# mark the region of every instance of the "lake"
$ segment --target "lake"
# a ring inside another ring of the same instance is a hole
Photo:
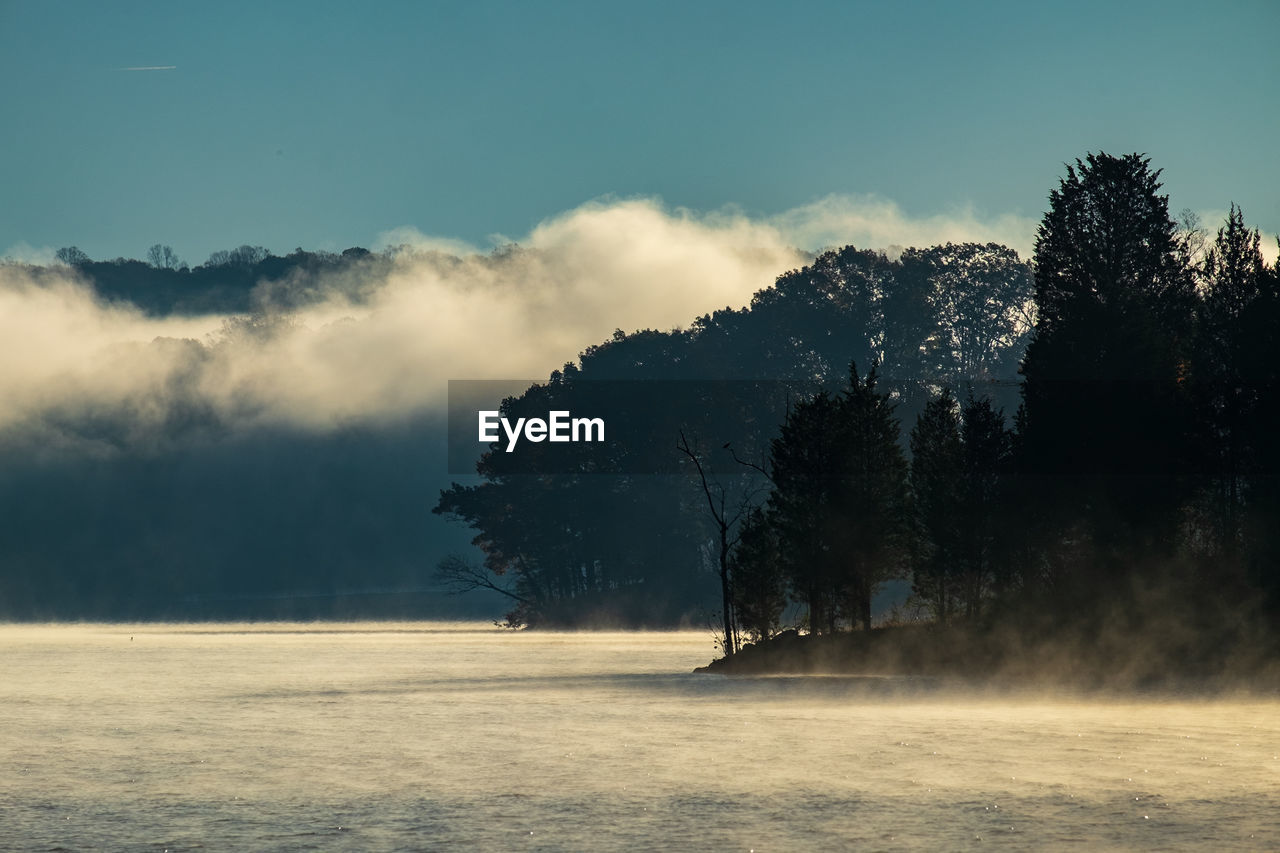
[[[662,849],[739,850],[1046,848],[1277,849],[1280,845],[1280,702],[1274,698],[991,692],[915,680],[840,678],[731,678],[690,673],[715,655],[711,633],[511,633],[480,625],[362,623],[0,626],[0,848],[22,850],[154,849],[335,850],[493,849],[540,850]]]

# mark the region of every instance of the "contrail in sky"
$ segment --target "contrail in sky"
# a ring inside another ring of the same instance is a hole
[[[161,66],[143,66],[125,67],[119,70],[130,71],[161,71],[176,70],[177,66],[171,65],[163,65]]]

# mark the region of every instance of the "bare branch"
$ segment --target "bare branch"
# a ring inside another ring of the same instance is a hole
[[[436,579],[441,582],[449,594],[460,594],[480,589],[487,589],[501,594],[521,603],[529,603],[528,599],[496,583],[486,569],[456,554],[450,554],[443,558],[437,565],[435,572]]]
[[[774,482],[772,475],[762,466],[739,457],[730,443],[726,443],[724,446],[730,453],[735,462],[739,464],[753,469],[761,474],[772,483]]]
[[[721,526],[725,524],[722,510],[718,512],[712,497],[711,489],[699,456],[689,443],[682,430],[679,432],[680,440],[675,447],[692,460],[700,477],[702,487],[714,520]]]

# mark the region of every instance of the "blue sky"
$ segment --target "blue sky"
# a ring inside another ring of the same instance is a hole
[[[146,3],[0,2],[0,248],[78,245],[94,257],[141,256],[152,242],[168,243],[193,264],[213,250],[252,242],[278,251],[370,245],[398,226],[487,247],[491,235],[524,236],[539,222],[593,199],[651,197],[703,212],[733,205],[751,216],[772,217],[830,194],[875,194],[919,218],[967,207],[981,216],[1039,217],[1065,162],[1092,150],[1147,152],[1162,169],[1173,208],[1218,211],[1238,202],[1251,225],[1280,232],[1280,4],[1272,2],[1196,3],[896,3],[375,3],[368,9],[316,2]],[[170,71],[126,71],[137,66],[176,66]]]

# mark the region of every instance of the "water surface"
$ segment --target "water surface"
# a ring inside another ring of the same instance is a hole
[[[350,625],[0,626],[0,847],[7,849],[145,849],[364,850],[464,847],[519,850],[684,849],[716,850],[1049,848],[1276,849],[1280,843],[1280,702],[1267,698],[989,693],[919,681],[845,678],[730,678],[689,673],[714,655],[709,633],[508,633],[480,626],[366,623]]]

